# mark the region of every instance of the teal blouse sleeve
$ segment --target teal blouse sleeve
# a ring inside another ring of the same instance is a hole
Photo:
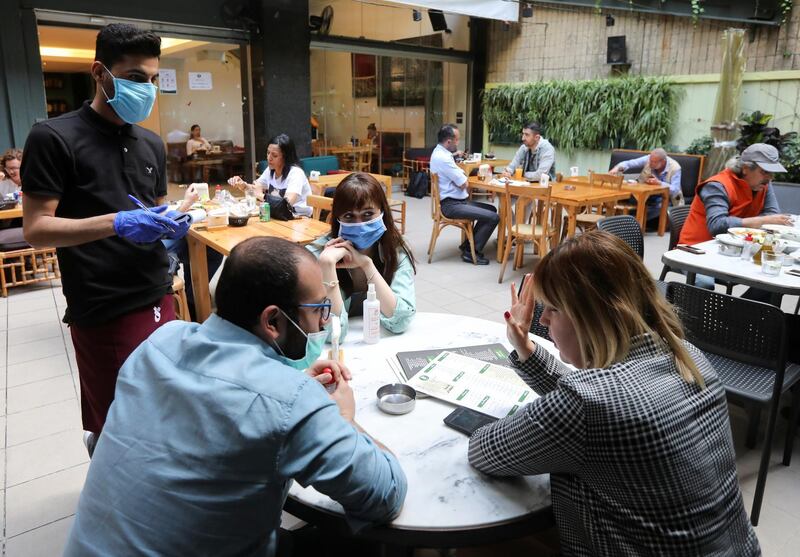
[[[380,319],[382,326],[389,331],[395,333],[402,333],[408,328],[416,311],[415,284],[413,267],[409,257],[402,249],[398,255],[398,267],[390,286],[396,298],[396,306],[392,317],[386,317],[382,312]]]

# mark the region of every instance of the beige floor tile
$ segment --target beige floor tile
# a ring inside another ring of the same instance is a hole
[[[53,557],[62,554],[74,517],[68,517],[6,540],[6,557]]]
[[[48,309],[54,311],[56,306],[52,295],[45,297],[40,297],[33,299],[28,299],[17,301],[9,301],[9,305],[8,312],[9,316],[13,316],[17,314],[35,311],[39,311]]]
[[[73,515],[76,511],[79,496],[90,464],[86,463],[9,488],[6,493],[6,536],[11,537],[66,517]]]
[[[765,499],[762,505],[759,523],[755,531],[765,555],[777,555],[786,542],[797,533],[798,519],[775,506]],[[753,497],[752,493],[743,492],[743,496],[746,512],[750,516]]]
[[[85,447],[82,442],[82,428],[76,428],[32,441],[6,449],[7,457],[7,468],[6,475],[7,487],[11,487],[31,480],[88,462],[88,455]]]
[[[62,331],[58,322],[54,321],[47,321],[49,322],[29,326],[12,329],[8,331],[8,346],[46,339],[61,337]]]
[[[57,355],[25,362],[8,366],[6,380],[9,388],[27,384],[64,375],[68,375],[71,371],[69,358],[66,352]]]
[[[6,419],[6,446],[10,447],[60,432],[81,427],[81,419],[80,410],[76,397],[67,400],[8,415]]]
[[[8,323],[7,327],[10,329],[29,326],[42,323],[53,322],[53,321],[58,322],[60,318],[55,308],[49,308],[47,309],[37,310],[14,314],[8,317]]]
[[[12,345],[8,347],[7,365],[12,365],[65,353],[65,345],[63,337],[59,336],[53,338]]]
[[[451,313],[473,317],[479,317],[493,310],[491,308],[473,300],[464,300],[452,303],[444,304],[441,307]]]
[[[70,375],[64,375],[7,389],[8,413],[15,413],[66,400],[74,400],[76,395],[73,383]]]

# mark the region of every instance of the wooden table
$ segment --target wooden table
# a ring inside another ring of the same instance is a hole
[[[23,214],[22,207],[19,203],[13,208],[0,211],[0,220],[19,218],[22,218]]]
[[[662,199],[659,217],[658,231],[658,235],[662,237],[665,233],[667,224],[667,211],[670,201],[670,190],[668,186],[639,183],[631,184],[624,181],[620,190],[630,193],[635,199],[637,204],[636,219],[639,223],[643,232],[645,231],[647,217],[646,202],[651,197],[660,195]],[[578,185],[588,185],[589,178],[586,176],[579,176],[577,177],[565,177],[563,181],[566,183],[572,183]]]
[[[359,162],[359,156],[368,154],[373,150],[373,146],[369,145],[359,145],[355,146],[347,145],[346,146],[336,147],[328,149],[328,154],[335,155],[339,159],[343,166],[351,165],[351,168],[355,170]]]
[[[593,205],[612,204],[629,197],[630,193],[614,189],[599,187],[591,187],[586,184],[567,184],[563,182],[552,182],[551,201],[556,204],[554,224],[559,230],[562,224],[562,214],[565,210],[567,214],[567,238],[575,236],[577,214],[581,208],[587,205]],[[496,181],[482,181],[476,177],[470,177],[468,181],[468,187],[486,190],[497,194],[502,198],[498,215],[500,220],[498,226],[498,240],[497,261],[501,263],[506,237],[506,218],[504,201],[506,194],[505,185]],[[565,189],[568,185],[574,186],[574,190]]]
[[[483,164],[489,164],[493,168],[502,167],[504,168],[510,164],[511,160],[499,159],[494,159],[490,160],[486,159],[475,162],[462,162],[456,164],[464,171],[467,176],[469,176],[473,170],[478,169]]]
[[[315,195],[324,195],[325,189],[338,186],[350,173],[338,173],[336,174],[321,175],[317,180],[313,181],[309,180],[312,191]],[[386,188],[387,197],[391,198],[392,184],[392,176],[370,173],[370,175],[377,179]]]
[[[299,218],[289,221],[272,220],[268,222],[260,222],[258,217],[251,217],[247,226],[241,227],[223,227],[207,230],[205,221],[193,225],[186,237],[189,251],[196,317],[199,323],[205,321],[211,312],[208,270],[206,254],[206,247],[210,247],[225,256],[229,255],[231,251],[238,243],[253,237],[276,237],[304,245],[309,243],[330,232],[330,225],[319,221],[306,218]]]

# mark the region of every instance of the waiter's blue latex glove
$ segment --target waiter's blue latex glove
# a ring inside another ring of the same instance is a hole
[[[165,237],[169,239],[176,240],[184,237],[190,228],[192,221],[191,216],[187,213],[183,213],[175,210],[171,210],[164,213],[164,216],[172,220],[173,222],[172,228],[175,232],[166,232]]]
[[[166,209],[166,204],[149,210],[139,209],[117,212],[114,222],[114,230],[118,236],[138,243],[151,243],[159,240],[166,234],[171,233],[179,228],[178,224],[160,213]]]

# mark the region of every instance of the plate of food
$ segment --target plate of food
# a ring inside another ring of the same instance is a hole
[[[743,238],[749,235],[756,239],[760,237],[762,238],[766,235],[767,231],[766,230],[750,228],[742,227],[734,227],[728,229],[728,234],[736,237]]]

